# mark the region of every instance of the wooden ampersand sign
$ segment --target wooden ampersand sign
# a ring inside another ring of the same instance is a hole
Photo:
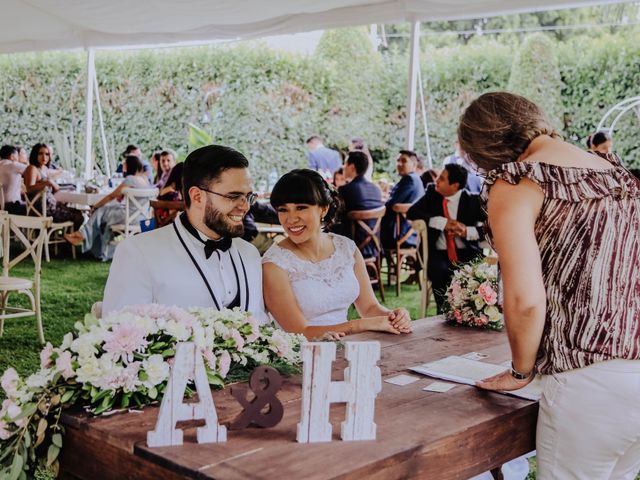
[[[147,443],[149,447],[155,447],[179,445],[183,445],[183,431],[175,428],[177,422],[186,420],[205,419],[205,426],[197,428],[197,443],[210,443],[225,442],[227,438],[225,427],[218,424],[218,419],[201,354],[193,342],[178,342],[176,348],[176,352],[169,380],[164,394],[155,430],[147,432]],[[185,389],[189,378],[194,378],[199,403],[183,403]]]
[[[380,357],[380,344],[376,342],[345,342],[345,356],[350,365],[345,370],[344,381],[331,382],[331,364],[335,360],[336,344],[328,342],[310,342],[302,345],[303,373],[301,420],[297,427],[297,441],[303,443],[331,441],[332,427],[329,421],[330,403],[347,402],[345,421],[341,425],[341,440],[372,440],[376,438],[376,425],[374,421],[375,398],[381,389],[381,373],[376,364]]]
[[[243,429],[253,424],[259,427],[268,428],[275,426],[281,421],[284,412],[282,404],[276,395],[282,384],[282,379],[278,371],[273,368],[266,366],[260,366],[254,369],[250,377],[249,388],[254,393],[254,398],[248,402],[247,397],[247,387],[231,387],[231,393],[236,400],[242,405],[244,409],[233,422],[230,423],[229,428],[233,430]],[[264,413],[263,410],[268,404],[268,408]]]

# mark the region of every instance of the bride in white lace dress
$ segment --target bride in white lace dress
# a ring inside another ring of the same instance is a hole
[[[316,171],[305,169],[298,169],[285,174],[276,184],[271,195],[271,204],[277,210],[279,218],[288,238],[270,247],[263,257],[263,285],[266,307],[280,326],[286,331],[302,333],[309,338],[319,337],[329,332],[336,332],[338,336],[370,330],[383,331],[396,334],[411,332],[411,320],[405,308],[389,310],[378,302],[373,292],[363,259],[354,242],[343,236],[322,232],[322,224],[329,225],[336,213],[339,202],[337,195]],[[361,318],[347,322],[347,314],[350,304],[354,304]]]

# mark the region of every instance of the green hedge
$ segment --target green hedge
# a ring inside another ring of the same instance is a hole
[[[351,135],[362,135],[368,140],[380,171],[393,172],[395,154],[403,144],[406,113],[407,55],[393,50],[381,54],[372,50],[363,29],[346,29],[327,32],[315,54],[305,57],[275,52],[259,46],[209,47],[96,53],[96,67],[111,159],[129,143],[139,143],[147,156],[158,147],[173,148],[183,156],[189,151],[188,124],[195,124],[211,134],[214,141],[234,146],[251,156],[255,178],[263,183],[274,168],[279,173],[307,164],[303,141],[311,132],[325,135],[326,143],[344,149]],[[51,142],[65,167],[81,167],[84,137],[84,100],[86,57],[81,53],[51,53],[0,55],[0,95],[4,102],[0,117],[0,142],[18,142],[29,145],[42,140]],[[581,142],[594,128],[605,111],[619,101],[638,92],[640,81],[640,46],[636,29],[623,34],[576,37],[566,43],[552,43],[562,83],[559,109],[563,131],[573,142]],[[425,47],[422,56],[422,75],[429,115],[431,147],[436,166],[450,153],[458,118],[465,104],[481,92],[508,88],[519,46],[479,37],[467,45],[441,48]],[[615,146],[628,164],[640,165],[640,148],[637,141],[638,119],[630,115],[619,125]],[[426,152],[422,124],[417,122],[416,150]],[[95,113],[94,144],[98,164],[103,164]],[[528,78],[520,75],[520,84]]]

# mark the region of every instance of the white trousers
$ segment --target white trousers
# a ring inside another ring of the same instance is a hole
[[[583,368],[543,377],[543,393],[540,402],[536,441],[537,453],[537,480],[557,479],[562,480],[577,479],[602,480],[635,479],[640,470],[640,361],[612,360]]]

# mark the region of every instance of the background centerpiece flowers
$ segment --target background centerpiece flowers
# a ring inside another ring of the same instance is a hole
[[[452,281],[446,293],[447,303],[445,307],[445,315],[447,322],[456,325],[463,325],[472,327],[499,330],[503,328],[503,315],[502,308],[498,303],[498,289],[497,266],[488,264],[485,259],[480,259],[473,262],[461,265],[459,269],[455,271]]]
[[[87,314],[83,322],[75,322],[75,333],[68,333],[59,347],[47,343],[40,354],[40,370],[23,380],[13,368],[6,369],[0,382],[6,396],[0,408],[0,479],[32,478],[37,467],[45,467],[55,475],[57,471],[57,458],[62,446],[64,429],[59,420],[63,409],[75,404],[81,405],[96,415],[116,409],[139,408],[161,399],[167,384],[177,342],[193,341],[202,354],[209,382],[212,386],[221,387],[228,382],[245,380],[255,366],[268,364],[287,374],[296,372],[300,363],[300,343],[305,340],[302,335],[289,334],[271,325],[261,325],[246,312],[238,310],[218,310],[207,308],[184,309],[157,305],[130,306],[101,320]]]

